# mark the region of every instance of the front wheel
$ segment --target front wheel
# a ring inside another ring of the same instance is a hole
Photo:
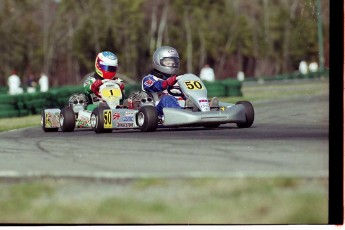
[[[140,108],[137,114],[137,123],[141,131],[148,132],[152,132],[156,130],[158,125],[158,116],[156,108],[153,106],[144,106]]]
[[[242,128],[247,128],[251,126],[253,124],[254,120],[254,109],[252,105],[249,101],[240,101],[235,104],[242,104],[244,107],[245,114],[246,120],[244,123],[237,123],[237,127]]]
[[[70,132],[74,131],[75,125],[75,115],[73,109],[70,107],[66,107],[62,109],[60,113],[60,126],[62,131],[65,132]]]
[[[112,132],[112,129],[105,129],[104,126],[104,115],[103,111],[107,108],[102,107],[98,107],[94,109],[91,114],[91,118],[90,121],[92,129],[97,133],[108,133]]]

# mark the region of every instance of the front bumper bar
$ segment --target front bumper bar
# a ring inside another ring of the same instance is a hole
[[[246,121],[245,109],[243,105],[239,104],[227,108],[226,110],[222,111],[193,112],[189,110],[170,108],[163,108],[164,117],[164,121],[163,126],[181,126],[198,125],[215,124],[220,123],[218,124],[231,123],[245,123]]]

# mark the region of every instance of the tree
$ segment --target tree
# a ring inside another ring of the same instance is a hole
[[[155,49],[162,45],[170,45],[177,49],[180,55],[180,73],[191,72],[198,74],[202,66],[207,62],[214,67],[218,80],[234,75],[241,69],[248,76],[265,76],[295,71],[301,60],[312,61],[318,58],[316,0],[254,0],[250,1],[232,0],[176,0],[172,1],[148,0],[74,0],[1,0],[0,5],[0,47],[2,51],[0,75],[1,84],[5,84],[8,76],[12,69],[17,69],[18,73],[24,77],[30,73],[46,72],[50,76],[52,85],[79,84],[85,74],[94,71],[94,59],[98,52],[105,50],[114,51],[119,59],[119,72],[137,81],[152,68],[152,55]],[[328,66],[329,22],[329,8],[328,1],[322,0],[323,24],[326,67]]]

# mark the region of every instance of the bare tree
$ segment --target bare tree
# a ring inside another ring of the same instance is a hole
[[[187,45],[187,72],[191,73],[192,71],[193,73],[193,49],[192,36],[192,32],[190,24],[190,20],[188,16],[188,10],[186,7],[184,10],[184,21],[186,33]]]
[[[156,46],[156,41],[155,37],[157,30],[157,4],[155,4],[154,3],[153,8],[151,15],[151,22],[150,39],[150,54],[153,54],[154,51]]]
[[[169,6],[169,0],[165,0],[167,1],[164,1],[164,6],[161,18],[159,25],[157,39],[156,44],[156,48],[157,48],[162,46],[163,34],[165,28],[167,23],[167,19]]]

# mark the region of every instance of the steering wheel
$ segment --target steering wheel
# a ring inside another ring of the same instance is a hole
[[[180,97],[184,97],[184,94],[182,93],[180,88],[179,87],[169,86],[167,88],[168,93],[173,96]],[[170,91],[174,89],[181,91],[178,93]]]

